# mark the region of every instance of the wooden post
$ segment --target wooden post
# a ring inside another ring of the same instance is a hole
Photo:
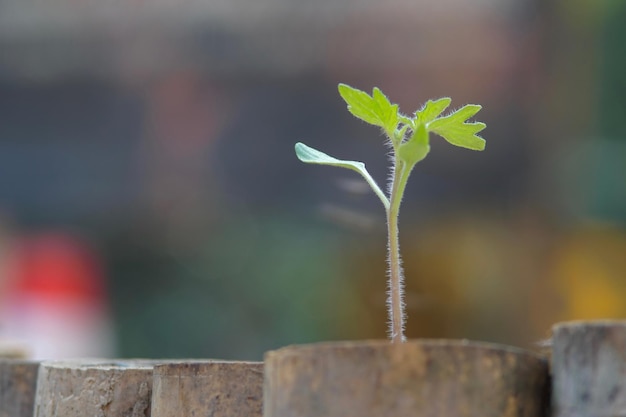
[[[590,322],[579,322],[559,323],[553,327],[552,350],[552,363],[553,385],[552,404],[555,417],[612,416],[626,416],[626,321],[594,321]]]
[[[35,401],[34,417],[149,417],[152,388],[152,372],[154,362],[148,361],[122,360],[124,361],[89,361],[43,362],[40,367]]]
[[[0,417],[32,417],[37,379],[37,373],[39,366],[39,362],[22,360],[0,359]]]
[[[152,400],[152,417],[199,416],[226,417],[262,417],[263,366],[262,362],[241,362],[207,361],[205,362],[191,362],[171,363],[156,366],[154,370],[154,388]]]
[[[463,341],[412,340],[401,344],[392,344],[386,341],[345,342],[287,347],[265,354],[264,417],[379,417],[384,416],[409,417],[541,417],[545,416],[548,397],[548,371],[545,359],[535,354],[511,347]]]

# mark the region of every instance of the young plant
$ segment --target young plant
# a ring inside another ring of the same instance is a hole
[[[296,143],[295,147],[296,155],[302,162],[340,167],[350,169],[362,175],[382,203],[386,211],[388,238],[388,296],[387,301],[389,320],[389,337],[393,343],[405,341],[404,328],[405,317],[404,290],[404,280],[400,256],[398,224],[399,209],[409,176],[415,165],[426,157],[430,150],[429,133],[433,132],[454,145],[473,150],[484,150],[486,141],[476,134],[487,126],[480,122],[466,122],[481,109],[480,105],[469,104],[446,115],[441,116],[451,103],[451,98],[442,98],[435,100],[429,100],[411,116],[400,113],[397,104],[392,104],[379,88],[374,87],[372,95],[341,83],[338,87],[341,96],[347,104],[349,111],[356,117],[381,129],[392,150],[391,157],[392,164],[387,197],[367,171],[363,162],[337,159],[301,143]]]

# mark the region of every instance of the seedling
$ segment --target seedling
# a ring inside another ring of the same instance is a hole
[[[296,155],[302,162],[340,167],[350,169],[362,175],[382,203],[386,211],[388,238],[388,285],[387,302],[389,322],[388,334],[393,343],[405,342],[404,325],[406,317],[404,298],[404,280],[400,254],[398,224],[399,209],[409,176],[415,165],[426,157],[430,150],[429,133],[433,132],[453,145],[473,150],[484,150],[486,141],[476,134],[487,126],[480,122],[466,122],[481,109],[480,105],[469,104],[444,116],[441,114],[450,106],[451,98],[442,98],[435,100],[429,100],[411,116],[400,113],[397,104],[392,104],[379,88],[374,87],[372,95],[344,84],[339,84],[338,89],[341,96],[347,104],[349,111],[356,117],[368,123],[380,127],[392,151],[388,195],[384,193],[367,171],[363,162],[337,159],[302,143],[296,143],[295,147]]]

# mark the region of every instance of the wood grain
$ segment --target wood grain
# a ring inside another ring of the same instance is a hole
[[[32,417],[33,411],[39,362],[22,360],[0,359],[0,417]]]
[[[392,344],[386,341],[342,342],[289,347],[266,353],[265,361],[264,417],[378,417],[382,416],[405,417],[439,417],[443,416],[468,417],[545,417],[548,396],[548,372],[546,359],[532,353],[509,347],[463,341],[412,340],[402,344]]]
[[[152,379],[153,363],[148,361],[120,360],[122,361],[89,361],[43,362],[39,371],[34,410],[34,417],[149,417],[152,388]]]
[[[167,364],[156,366],[154,372],[154,389],[152,403],[152,417],[202,416],[221,417],[262,417],[263,366],[262,362],[246,362],[204,361],[202,362],[187,362]]]
[[[553,327],[552,350],[552,363],[553,385],[552,401],[555,417],[600,416],[605,417],[626,416],[626,321],[597,321],[595,322],[570,322],[557,324]]]

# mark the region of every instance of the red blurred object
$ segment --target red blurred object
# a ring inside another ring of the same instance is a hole
[[[67,236],[59,235],[45,235],[32,238],[26,238],[18,247],[14,256],[13,272],[15,280],[12,286],[12,291],[15,296],[26,295],[37,295],[51,300],[61,298],[80,299],[88,301],[94,305],[103,303],[105,296],[104,282],[100,266],[93,253],[78,242]]]
[[[35,359],[53,359],[77,357],[111,356],[113,341],[109,315],[104,272],[96,252],[81,240],[63,233],[46,233],[19,238],[9,251],[7,277],[4,300],[0,305],[0,334],[19,340],[27,345]]]

